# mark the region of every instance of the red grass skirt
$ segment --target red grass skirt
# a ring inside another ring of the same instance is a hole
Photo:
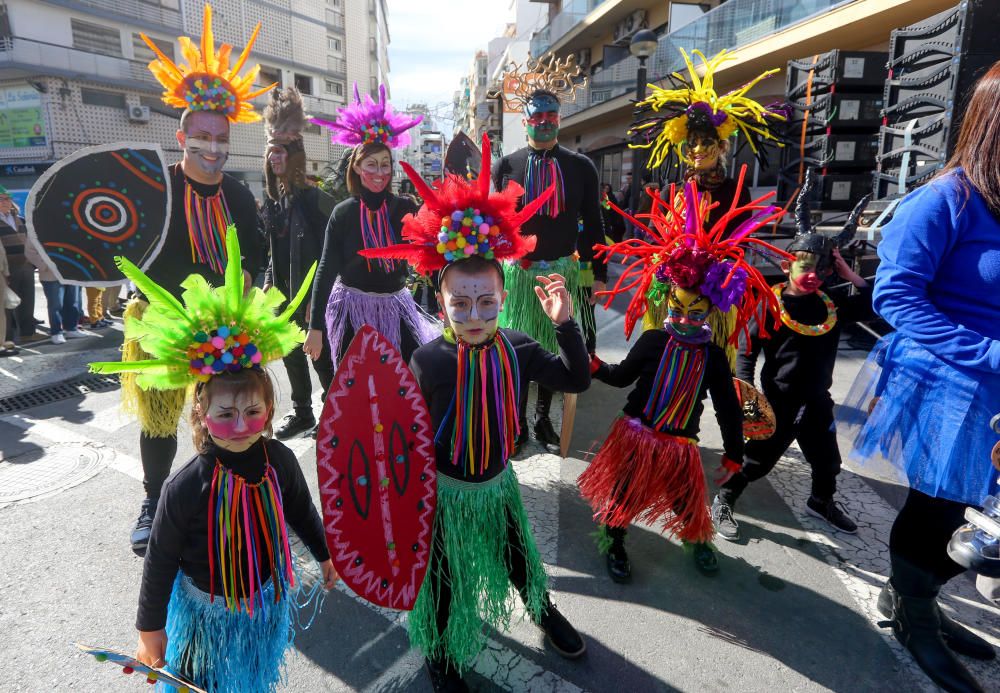
[[[636,520],[650,524],[662,523],[664,530],[687,542],[708,542],[714,537],[714,529],[706,502],[706,485],[697,444],[691,439],[655,432],[638,419],[622,415],[616,419],[602,448],[578,481],[581,493],[595,511],[595,520],[613,527],[625,527]]]

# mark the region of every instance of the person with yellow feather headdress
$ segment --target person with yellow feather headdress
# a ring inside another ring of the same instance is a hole
[[[170,167],[172,197],[170,222],[161,252],[145,272],[150,278],[172,295],[180,295],[182,280],[195,273],[214,285],[221,284],[227,260],[226,245],[227,227],[234,225],[239,236],[246,285],[259,267],[261,258],[259,224],[254,197],[238,180],[222,172],[229,154],[230,124],[260,120],[249,101],[276,85],[251,90],[259,69],[256,65],[240,76],[261,26],[257,25],[239,58],[230,65],[232,46],[223,43],[216,51],[211,24],[211,6],[205,5],[201,45],[186,37],[178,37],[184,62],[174,63],[146,35],[141,35],[157,57],[148,67],[164,88],[162,99],[168,105],[183,109],[176,139],[184,154],[180,162]],[[122,376],[123,408],[137,415],[141,430],[139,444],[146,496],[130,538],[133,551],[141,556],[145,554],[157,502],[164,482],[170,471],[177,448],[177,427],[185,399],[185,389],[143,390],[132,374]],[[148,297],[139,290],[124,312],[126,337],[122,359],[125,363],[147,359],[134,328],[149,306]]]

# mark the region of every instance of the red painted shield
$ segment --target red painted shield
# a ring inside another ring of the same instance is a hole
[[[358,595],[375,604],[399,610],[411,610],[427,569],[436,494],[436,474],[430,417],[417,382],[393,345],[369,325],[359,329],[339,366],[324,407],[317,439],[317,466],[327,540],[335,568],[347,585]]]

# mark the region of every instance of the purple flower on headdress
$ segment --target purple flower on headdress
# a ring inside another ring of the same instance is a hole
[[[688,107],[686,112],[688,116],[692,116],[694,111],[703,111],[713,127],[718,127],[727,120],[728,114],[723,111],[716,112],[710,104],[706,102],[694,102]]]
[[[706,271],[711,265],[713,261],[711,256],[702,249],[695,247],[682,246],[674,249],[667,257],[662,265],[668,281],[678,287],[685,288],[693,288],[700,284]]]
[[[331,138],[334,143],[352,146],[374,142],[386,144],[390,148],[404,147],[411,141],[406,131],[422,121],[423,115],[396,114],[387,100],[384,84],[379,86],[379,98],[377,102],[366,94],[363,101],[355,82],[354,91],[354,103],[340,109],[336,120],[329,120],[311,116],[311,122],[331,130],[332,134]]]
[[[726,312],[740,300],[746,289],[747,273],[743,268],[734,266],[726,262],[715,262],[706,270],[700,288],[700,292],[711,300],[714,306],[718,307],[720,311]],[[722,286],[730,272],[733,272],[728,285]]]

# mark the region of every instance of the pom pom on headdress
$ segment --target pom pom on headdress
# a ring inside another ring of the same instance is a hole
[[[354,84],[354,103],[338,110],[338,114],[336,120],[329,120],[316,117],[309,117],[312,122],[332,131],[332,142],[353,147],[358,145],[376,142],[384,144],[391,149],[407,146],[411,139],[405,131],[422,122],[423,116],[419,114],[414,115],[395,113],[387,99],[384,85],[379,85],[379,98],[377,102],[366,94],[362,100],[357,84]]]
[[[178,65],[161,51],[159,47],[144,34],[139,35],[158,58],[147,66],[165,90],[162,96],[164,103],[177,108],[222,113],[232,122],[254,122],[260,119],[250,102],[254,98],[274,88],[276,83],[252,92],[252,87],[259,71],[259,65],[255,65],[242,77],[238,75],[246,62],[261,27],[260,22],[256,25],[246,46],[235,63],[230,68],[231,45],[223,44],[215,51],[211,20],[211,8],[207,3],[204,8],[203,27],[200,48],[188,37],[178,37],[182,54],[188,63]]]
[[[192,274],[181,283],[183,304],[124,257],[115,258],[119,268],[147,298],[149,305],[142,317],[126,324],[126,339],[137,339],[142,349],[155,358],[132,362],[101,362],[89,364],[92,372],[107,373],[137,373],[136,383],[143,389],[177,389],[222,373],[260,367],[269,362],[284,356],[304,340],[304,333],[291,318],[310,290],[316,264],[309,270],[298,292],[282,313],[276,314],[286,297],[274,287],[265,292],[255,287],[244,296],[244,281],[238,237],[235,227],[230,226],[226,235],[227,261],[224,286],[212,288],[201,275]]]
[[[700,58],[705,74],[700,77],[692,60],[684,50],[680,49],[688,71],[687,78],[676,72],[670,76],[671,88],[665,89],[653,84],[648,85],[652,92],[646,99],[636,104],[633,127],[629,130],[630,148],[643,148],[652,150],[647,163],[648,168],[657,168],[674,152],[682,159],[682,146],[692,133],[713,134],[722,141],[738,133],[743,134],[761,165],[766,165],[766,157],[762,145],[767,140],[778,141],[772,129],[777,122],[786,120],[788,116],[784,106],[780,104],[765,106],[746,96],[747,92],[760,81],[778,72],[776,68],[763,73],[738,89],[719,96],[714,89],[714,75],[723,62],[732,59],[724,50],[710,60],[697,50],[692,51],[692,55]]]
[[[449,175],[435,187],[431,187],[405,161],[400,164],[425,202],[417,213],[408,215],[403,220],[402,237],[408,242],[386,247],[361,250],[359,254],[371,259],[402,259],[410,262],[419,273],[430,274],[454,262],[477,255],[489,260],[501,261],[519,258],[533,250],[536,240],[534,236],[522,237],[519,228],[556,190],[552,185],[520,211],[516,212],[518,200],[525,192],[521,186],[511,180],[502,192],[490,193],[491,152],[489,139],[484,135],[482,143],[482,160],[478,177],[471,182],[455,175]]]
[[[676,210],[656,193],[652,194],[653,206],[649,214],[639,215],[646,223],[613,206],[615,210],[649,235],[650,241],[634,238],[610,245],[597,245],[598,256],[625,256],[626,268],[613,288],[597,295],[607,298],[606,307],[616,296],[632,291],[633,295],[626,311],[625,334],[629,338],[635,325],[648,310],[647,295],[652,287],[660,287],[665,291],[672,285],[697,291],[711,300],[714,306],[723,311],[738,305],[736,327],[731,338],[734,343],[755,315],[763,318],[766,311],[778,317],[778,304],[761,272],[745,260],[745,253],[750,247],[777,258],[791,259],[791,255],[749,235],[757,229],[780,218],[783,212],[779,207],[762,204],[775,194],[766,195],[746,205],[737,205],[747,169],[742,166],[732,204],[710,229],[704,229],[704,220],[717,203],[707,207],[703,204],[694,181],[685,184],[683,196],[684,212]],[[750,211],[753,215],[726,237],[727,227],[734,219]],[[672,184],[667,200],[675,200],[675,188]],[[766,335],[765,320],[759,321],[762,333]]]

